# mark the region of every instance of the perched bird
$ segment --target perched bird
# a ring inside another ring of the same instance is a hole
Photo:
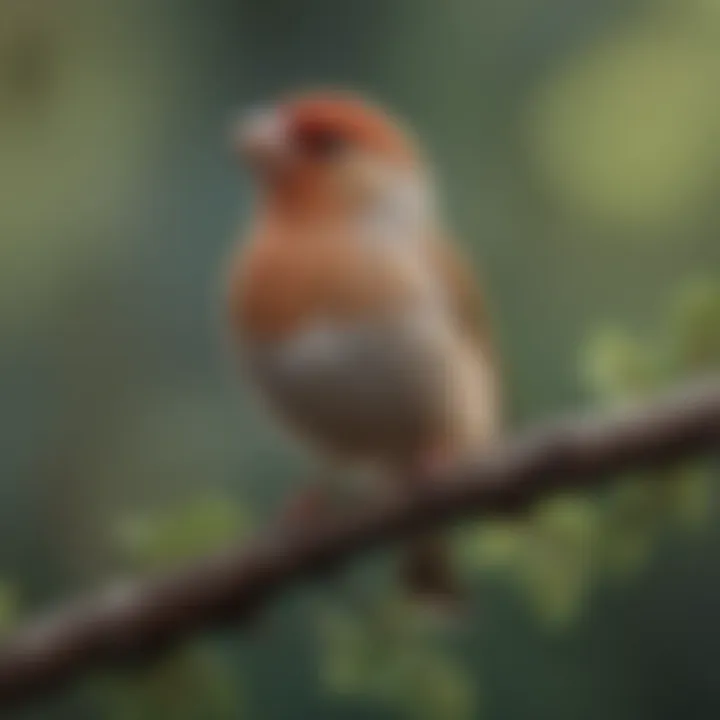
[[[468,267],[448,235],[429,166],[412,136],[390,115],[362,98],[340,92],[314,92],[291,97],[249,115],[240,123],[233,146],[251,171],[258,189],[255,211],[247,237],[239,243],[230,265],[228,299],[231,330],[251,375],[279,417],[331,467],[364,465],[375,468],[389,489],[412,493],[419,478],[432,476],[430,469],[490,445],[498,434],[500,407],[496,362],[481,298]],[[419,539],[409,550],[403,576],[413,591],[432,598],[451,598],[457,592],[441,537]]]

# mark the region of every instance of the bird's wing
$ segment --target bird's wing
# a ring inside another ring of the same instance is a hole
[[[457,324],[458,329],[472,348],[473,354],[482,359],[482,364],[490,374],[493,388],[493,400],[494,412],[498,425],[502,425],[503,405],[500,371],[501,365],[493,338],[493,334],[486,303],[481,288],[474,275],[471,266],[452,243],[444,238],[432,245],[433,258],[439,273],[442,289],[449,304],[451,316]]]
[[[433,263],[438,269],[442,289],[449,304],[452,317],[457,321],[459,330],[484,350],[489,350],[492,343],[490,323],[484,297],[468,263],[451,243],[443,239],[432,244]]]

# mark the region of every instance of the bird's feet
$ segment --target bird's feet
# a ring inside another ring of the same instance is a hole
[[[445,447],[441,445],[431,447],[424,452],[415,457],[413,462],[409,463],[401,479],[407,491],[412,491],[418,488],[432,487],[439,478],[443,478],[453,466],[454,462],[453,454]]]
[[[317,482],[301,489],[292,494],[286,501],[280,513],[279,522],[280,526],[283,530],[291,533],[304,534],[311,532],[321,523],[336,515],[337,508],[326,484]]]

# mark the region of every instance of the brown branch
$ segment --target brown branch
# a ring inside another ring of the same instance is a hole
[[[657,468],[688,457],[716,455],[720,449],[720,382],[716,381],[641,409],[636,409],[597,420],[574,420],[526,437],[452,472],[452,476],[426,485],[421,493],[315,527],[311,534],[300,535],[279,529],[247,546],[172,575],[113,589],[80,601],[18,631],[0,646],[0,703],[2,707],[38,696],[85,672],[114,667],[150,657],[171,644],[219,623],[242,621],[298,581],[322,574],[365,552],[403,537],[470,516],[519,512],[540,497],[562,489],[587,489],[615,472],[643,468]]]

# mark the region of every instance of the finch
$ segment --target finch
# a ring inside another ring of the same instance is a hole
[[[232,336],[247,370],[275,413],[296,436],[305,441],[328,467],[372,466],[391,490],[410,493],[441,464],[488,447],[498,436],[501,410],[497,364],[481,295],[470,270],[447,229],[430,166],[410,132],[384,110],[358,96],[335,90],[293,95],[247,115],[238,126],[233,147],[251,172],[256,192],[254,214],[231,259],[227,299]],[[437,536],[419,538],[407,549],[403,575],[411,591],[431,599],[451,599],[458,593],[445,541]]]

